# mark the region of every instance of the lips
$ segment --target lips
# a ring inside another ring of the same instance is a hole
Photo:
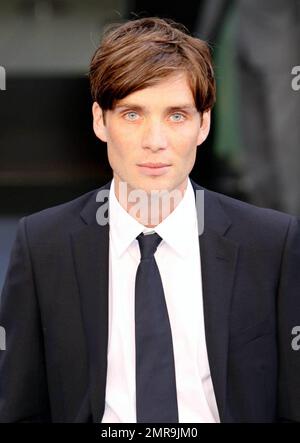
[[[151,162],[147,163],[139,164],[138,167],[142,175],[143,174],[144,175],[153,177],[154,176],[161,176],[167,173],[170,169],[171,165],[166,163],[154,163]]]
[[[170,166],[170,164],[162,163],[145,163],[137,165],[139,166],[151,168],[160,168],[168,166]]]

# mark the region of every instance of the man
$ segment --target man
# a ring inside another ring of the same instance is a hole
[[[92,90],[94,131],[99,138],[107,143],[109,161],[113,170],[113,181],[73,201],[21,218],[2,295],[0,323],[6,330],[7,344],[0,357],[0,418],[2,422],[30,421],[73,422],[265,422],[300,420],[300,354],[298,350],[297,331],[300,324],[300,226],[297,218],[277,211],[259,208],[202,188],[189,179],[198,147],[208,136],[211,110],[215,97],[215,87],[209,51],[205,43],[190,36],[176,24],[155,17],[131,21],[115,27],[106,33],[91,62],[90,77]],[[133,204],[137,195],[145,198],[138,212]],[[173,193],[180,195],[167,206],[161,202]],[[198,208],[198,193],[204,193],[204,212]]]

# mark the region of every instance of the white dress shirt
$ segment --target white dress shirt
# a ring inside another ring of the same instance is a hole
[[[126,212],[115,197],[115,183],[113,179],[110,190],[109,207],[110,229],[109,264],[109,321],[108,360],[105,407],[102,423],[127,423],[136,422],[135,375],[135,322],[134,318],[135,296],[135,278],[140,259],[140,251],[136,237],[142,232],[157,232],[162,239],[154,255],[160,272],[170,321],[173,343],[179,419],[180,423],[220,422],[211,378],[206,346],[203,310],[201,269],[196,207],[194,193],[190,180],[182,199],[173,212],[154,228],[147,228]]]

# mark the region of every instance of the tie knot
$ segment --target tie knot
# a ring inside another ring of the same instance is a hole
[[[157,233],[151,233],[153,234],[144,235],[142,232],[137,238],[139,244],[141,256],[141,260],[153,257],[156,250],[158,246],[162,239]]]

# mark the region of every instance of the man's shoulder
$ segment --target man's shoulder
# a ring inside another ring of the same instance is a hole
[[[90,191],[74,199],[42,210],[28,215],[22,219],[25,223],[28,234],[31,238],[40,241],[50,241],[56,239],[80,228],[84,225],[84,220],[81,216],[86,210],[91,209],[94,213],[95,221],[96,223],[96,217],[97,203],[96,198],[99,191],[105,189],[109,189],[109,182],[102,187]]]
[[[276,221],[285,223],[293,216],[284,212],[275,209],[264,207],[257,206],[253,204],[244,201],[221,193],[206,189],[207,196],[210,198],[214,198],[218,200],[226,212],[230,212],[231,217],[246,217],[247,220],[253,219],[259,222],[272,222]]]
[[[35,212],[27,216],[27,219],[31,222],[41,222],[45,223],[54,221],[65,220],[66,217],[71,218],[78,217],[81,211],[89,200],[93,198],[93,195],[96,195],[98,189],[94,189],[66,202],[61,203],[57,205],[46,208],[37,212]]]
[[[232,235],[243,243],[262,242],[262,244],[269,243],[275,243],[283,241],[291,224],[299,224],[297,217],[271,208],[260,207],[215,191],[205,190],[207,200],[213,200],[218,202],[230,222],[230,231]]]
[[[221,223],[215,218],[221,218],[226,219],[226,225],[230,227],[230,232],[237,238],[243,239],[243,235],[247,234],[248,240],[256,238],[257,239],[264,238],[264,239],[277,237],[282,239],[291,223],[296,223],[298,217],[273,209],[264,207],[260,207],[221,193],[207,189],[193,182],[195,189],[199,189],[204,191],[204,206],[206,214],[205,217],[206,223],[213,225],[217,225]]]

